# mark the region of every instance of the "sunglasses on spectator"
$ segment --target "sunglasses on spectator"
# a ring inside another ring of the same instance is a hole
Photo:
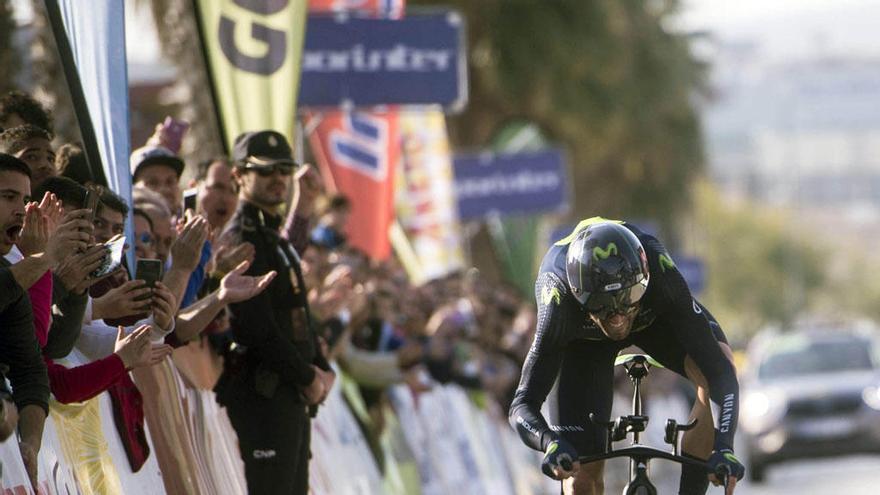
[[[142,233],[141,235],[136,238],[144,245],[148,245],[146,246],[152,245],[152,244],[154,240],[152,236],[148,233]]]
[[[254,166],[249,163],[245,167],[246,170],[253,171],[262,177],[270,177],[277,171],[283,176],[290,176],[293,172],[295,168],[293,165],[286,163],[278,163],[268,166]]]

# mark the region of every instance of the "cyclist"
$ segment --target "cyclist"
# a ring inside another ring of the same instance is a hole
[[[738,384],[730,350],[723,332],[708,310],[692,297],[686,282],[660,241],[630,224],[596,217],[581,221],[571,235],[553,245],[544,257],[536,283],[538,320],[535,338],[523,367],[521,379],[510,409],[509,420],[527,445],[545,453],[541,470],[554,479],[568,479],[566,492],[581,495],[603,494],[603,462],[579,465],[577,456],[601,453],[605,449],[606,429],[589,421],[590,412],[605,422],[609,419],[613,395],[613,371],[615,357],[621,349],[635,344],[666,367],[691,380],[697,387],[697,398],[690,415],[698,419],[697,427],[683,437],[683,455],[707,461],[711,473],[724,464],[732,475],[726,493],[732,494],[736,479],[741,479],[745,469],[733,454],[733,439],[738,417]],[[719,485],[720,481],[698,467],[683,466],[679,494],[705,494],[710,480]],[[714,429],[710,402],[718,406],[720,413],[718,428]],[[544,400],[548,399],[549,422],[540,411]]]

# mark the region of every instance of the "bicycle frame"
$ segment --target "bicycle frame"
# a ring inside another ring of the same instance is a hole
[[[679,425],[673,420],[667,420],[665,441],[673,446],[673,452],[668,452],[652,447],[640,444],[640,433],[645,430],[649,418],[642,413],[641,380],[648,375],[649,358],[643,355],[626,356],[622,363],[626,369],[634,388],[632,403],[632,415],[622,416],[615,421],[601,421],[591,413],[590,418],[594,423],[604,425],[607,429],[605,452],[596,455],[580,456],[578,461],[582,464],[618,457],[629,457],[630,479],[623,492],[624,495],[656,495],[657,491],[648,477],[648,466],[652,459],[664,459],[679,463],[706,468],[705,462],[679,455],[678,437],[680,432],[692,429],[696,424],[696,420],[684,425]],[[630,433],[634,434],[631,446],[612,451],[612,441],[623,440]],[[631,363],[628,367],[625,363]]]

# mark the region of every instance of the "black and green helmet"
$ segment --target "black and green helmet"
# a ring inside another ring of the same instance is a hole
[[[645,251],[637,237],[628,229],[619,222],[606,221],[591,224],[576,233],[568,247],[566,266],[567,279],[573,294],[586,311],[601,318],[616,313],[627,313],[634,308],[646,291],[649,279],[649,273]]]

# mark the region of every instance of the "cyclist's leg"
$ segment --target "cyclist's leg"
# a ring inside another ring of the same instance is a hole
[[[633,343],[642,349],[666,367],[691,381],[697,389],[697,396],[691,411],[690,420],[697,419],[697,426],[692,430],[685,433],[682,439],[682,453],[686,456],[706,461],[710,454],[714,443],[714,424],[709,399],[707,382],[694,362],[673,339],[669,338],[669,329],[658,325],[654,325],[636,335]],[[708,487],[708,479],[704,470],[691,466],[683,466],[680,487],[680,494],[704,494]],[[711,330],[726,356],[732,361],[732,355],[725,335],[713,317],[706,311],[710,324]]]
[[[620,347],[619,343],[586,341],[576,341],[568,344],[561,369],[553,388],[548,396],[548,422],[551,428],[567,441],[571,443],[580,455],[598,454],[604,451],[606,439],[606,429],[593,423],[588,419],[591,412],[599,416],[600,420],[607,421],[610,415],[613,396],[613,385],[614,359]],[[576,475],[565,483],[566,493],[580,495],[598,495],[604,492],[603,463],[592,463],[580,467]]]
[[[584,494],[591,495],[600,495],[604,494],[604,469],[605,461],[598,461],[581,466],[576,475],[568,479],[563,482],[563,493],[570,494],[580,495]]]

